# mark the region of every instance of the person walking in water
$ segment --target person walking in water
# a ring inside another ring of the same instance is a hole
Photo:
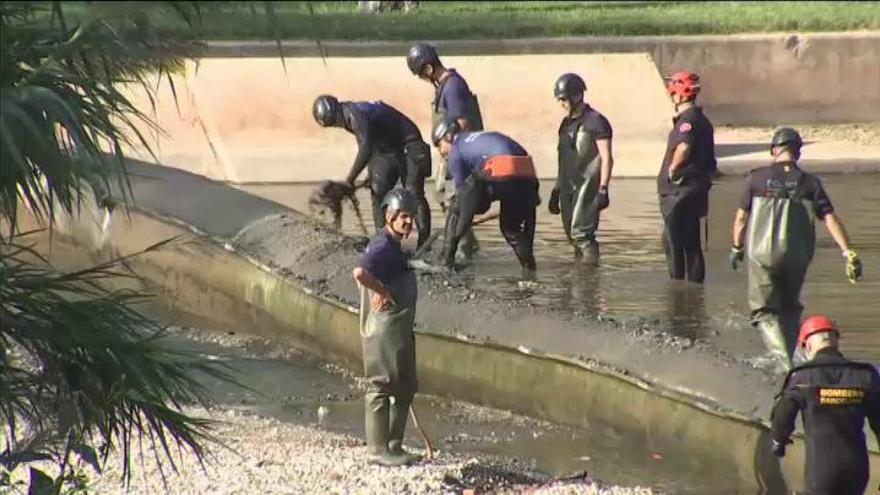
[[[841,251],[845,262],[846,277],[853,283],[862,277],[862,263],[854,250],[842,220],[835,213],[831,201],[818,177],[801,170],[798,165],[803,142],[798,132],[791,128],[781,128],[774,133],[770,145],[772,164],[751,171],[745,183],[733,224],[730,264],[735,271],[748,255],[748,298],[752,322],[760,331],[766,347],[773,357],[778,371],[784,372],[790,369],[803,307],[800,302],[800,292],[815,250],[815,220],[821,220]]]
[[[417,216],[419,245],[424,244],[430,236],[431,220],[429,207],[424,192],[425,179],[431,175],[431,157],[429,145],[424,142],[416,125],[398,110],[381,101],[363,102],[346,101],[340,102],[332,95],[320,95],[313,103],[313,117],[318,124],[324,127],[341,127],[355,136],[359,149],[344,184],[348,186],[346,193],[353,194],[355,181],[364,168],[368,169],[370,184],[373,216],[376,229],[381,229],[386,221],[380,205],[382,200],[399,180],[415,196],[418,207]]]
[[[401,466],[419,461],[422,457],[403,450],[403,441],[409,410],[418,386],[417,382],[414,326],[417,298],[417,278],[408,264],[408,258],[400,242],[411,234],[418,207],[418,200],[406,189],[396,188],[388,192],[381,203],[386,225],[371,238],[352,275],[361,289],[360,314],[360,330],[365,376],[369,385],[365,397],[365,429],[370,462],[388,466]]]
[[[411,47],[407,55],[407,65],[413,75],[430,83],[436,89],[431,108],[431,129],[447,118],[456,121],[461,129],[468,132],[483,130],[483,120],[477,97],[471,91],[467,81],[453,68],[447,68],[442,64],[434,46],[424,43],[417,43]],[[451,177],[448,173],[448,164],[442,159],[436,168],[434,179],[435,192],[445,210],[447,226],[451,218],[451,212],[456,209],[454,189],[447,197],[446,183]],[[479,244],[471,228],[468,228],[459,245],[459,249],[465,260],[469,260],[479,249]],[[448,246],[447,238],[444,249]]]
[[[584,101],[585,83],[578,74],[566,73],[559,77],[554,85],[554,95],[565,113],[558,131],[558,171],[556,184],[551,194],[548,206],[549,212],[554,215],[561,214],[562,224],[569,241],[574,245],[575,256],[581,258],[588,264],[597,264],[599,255],[599,245],[596,239],[600,212],[609,206],[609,186],[613,166],[612,145],[612,129],[607,119]]]
[[[699,75],[683,71],[674,74],[669,78],[667,89],[676,110],[665,153],[657,180],[660,209],[664,222],[664,245],[670,279],[703,283],[705,276],[705,265],[701,244],[700,219],[707,216],[711,179],[717,168],[714,147],[714,128],[700,107],[696,105],[696,99],[701,88]]]

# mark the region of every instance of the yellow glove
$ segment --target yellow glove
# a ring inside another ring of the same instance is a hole
[[[851,283],[855,283],[861,279],[862,275],[862,264],[858,255],[855,251],[851,250],[843,251],[843,255],[846,261],[846,276]]]

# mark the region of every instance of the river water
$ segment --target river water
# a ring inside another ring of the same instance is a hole
[[[494,292],[514,300],[529,300],[536,304],[616,318],[645,317],[667,332],[704,340],[748,359],[763,355],[759,337],[748,323],[745,271],[733,272],[727,262],[731,224],[744,179],[737,177],[719,178],[712,190],[708,221],[707,276],[705,285],[669,281],[661,242],[662,222],[658,210],[654,179],[619,179],[612,182],[610,208],[603,213],[600,229],[601,263],[598,268],[582,267],[574,259],[558,217],[549,214],[545,206],[553,182],[541,182],[541,195],[545,202],[539,208],[535,248],[538,265],[539,288],[527,291],[518,287],[519,266],[493,221],[475,228],[482,247],[472,267],[457,276],[470,278],[473,290]],[[817,251],[801,296],[806,314],[825,313],[837,321],[843,330],[842,347],[850,358],[880,362],[880,279],[874,275],[880,264],[880,174],[837,174],[822,177],[836,210],[846,224],[866,271],[862,283],[848,284],[844,274],[844,262],[828,233],[819,224]],[[240,185],[243,190],[305,212],[311,184]],[[352,234],[363,234],[349,206],[344,215],[343,230]],[[362,189],[360,197],[365,220],[370,224],[369,196]],[[434,229],[442,227],[442,213],[432,204]]]

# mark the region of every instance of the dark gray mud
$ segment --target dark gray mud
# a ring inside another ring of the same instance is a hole
[[[766,421],[779,378],[762,371],[760,357],[764,353],[758,336],[746,323],[744,274],[732,273],[725,265],[729,224],[735,206],[740,180],[727,179],[714,188],[710,219],[709,280],[705,288],[666,281],[653,188],[649,180],[616,181],[611,206],[602,224],[603,260],[598,271],[575,267],[555,218],[540,214],[536,244],[539,263],[539,287],[519,288],[517,263],[492,226],[481,227],[478,234],[484,246],[473,268],[454,274],[420,273],[419,329],[562,355],[628,373],[662,386],[690,393],[719,408]],[[248,186],[248,191],[270,198],[270,202],[196,176],[160,167],[133,167],[135,196],[143,210],[183,221],[280,274],[321,295],[354,306],[357,292],[350,275],[366,239],[342,234],[280,203],[297,206],[307,198],[309,186]],[[866,282],[854,288],[842,285],[842,261],[824,236],[809,278],[805,298],[809,311],[826,310],[843,321],[845,330],[863,324],[868,330],[857,348],[868,348],[868,358],[878,346],[871,312],[879,287],[871,276],[871,266],[880,266],[880,230],[873,212],[880,212],[875,193],[880,175],[838,176],[826,178],[827,186],[855,238],[866,265]],[[346,232],[355,227],[349,212]],[[433,221],[440,226],[439,212]]]

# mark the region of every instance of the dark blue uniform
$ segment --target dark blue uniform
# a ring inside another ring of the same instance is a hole
[[[791,371],[786,380],[781,394],[773,410],[771,436],[777,442],[785,444],[794,430],[796,417],[799,412],[803,415],[806,450],[805,478],[808,495],[860,495],[865,492],[869,474],[869,460],[863,428],[866,418],[880,443],[880,376],[874,366],[848,361],[838,350],[827,348],[819,351],[810,362]]]
[[[670,132],[667,147],[658,177],[658,195],[665,226],[664,243],[670,278],[675,279],[685,279],[701,283],[705,276],[705,268],[700,237],[700,219],[708,214],[708,197],[712,177],[717,167],[714,148],[714,128],[700,107],[694,106],[685,110],[673,119],[673,128]],[[675,148],[683,141],[691,146],[687,162],[677,171],[672,181],[668,175]]]
[[[465,80],[453,69],[448,69],[447,76],[437,88],[433,106],[434,120],[441,118],[447,118],[455,120],[466,119],[470,126],[470,130],[475,131],[483,130],[481,113],[476,99]]]
[[[372,102],[342,102],[343,128],[355,135],[358,145],[358,152],[346,180],[352,184],[365,167],[369,170],[373,214],[375,227],[379,229],[385,225],[384,215],[380,206],[382,198],[400,180],[406,188],[415,195],[419,203],[417,218],[420,243],[426,242],[430,233],[430,211],[425,197],[424,186],[425,178],[431,175],[431,161],[430,148],[423,140],[417,127],[410,119],[394,108],[380,101]]]
[[[466,119],[470,131],[483,131],[483,125],[482,116],[476,96],[472,93],[464,78],[453,69],[448,69],[446,75],[436,88],[434,100],[432,104],[432,128],[447,118],[455,120]],[[463,237],[459,246],[465,256],[469,258],[478,248],[478,241],[470,228]],[[451,177],[448,168],[442,163],[435,178],[438,195],[444,195],[446,182]],[[457,197],[453,194],[447,197],[449,207],[447,211],[445,229],[449,231],[457,205]],[[441,257],[445,257],[445,251],[448,247],[448,241],[444,246]]]
[[[449,157],[449,168],[456,186],[457,203],[455,211],[451,215],[447,230],[448,249],[445,253],[447,266],[453,264],[458,243],[470,227],[476,214],[486,212],[494,200],[501,202],[500,228],[505,240],[513,249],[523,269],[533,272],[536,268],[533,249],[536,215],[535,207],[539,204],[538,183],[531,160],[524,148],[508,136],[495,132],[459,133],[455,138]],[[496,169],[493,164],[499,165]]]
[[[448,159],[450,173],[457,188],[461,187],[467,178],[477,171],[481,171],[488,160],[497,156],[528,156],[526,150],[518,143],[507,136],[497,132],[486,131],[482,132],[461,133],[456,137],[454,145]]]
[[[400,242],[384,229],[376,233],[370,240],[364,252],[358,262],[358,266],[364,269],[381,282],[384,286],[388,287],[404,272],[410,270],[407,256],[402,249]]]

